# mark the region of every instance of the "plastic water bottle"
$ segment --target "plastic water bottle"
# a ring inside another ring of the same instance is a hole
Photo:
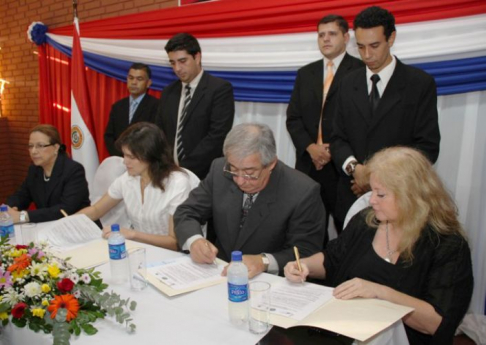
[[[232,324],[239,327],[246,325],[248,320],[248,301],[249,297],[248,284],[248,269],[242,261],[242,251],[232,251],[232,260],[227,272],[228,287],[229,311],[229,317]]]
[[[14,238],[15,236],[15,232],[12,218],[8,212],[8,208],[7,205],[1,205],[0,208],[0,236],[7,236],[10,238]]]
[[[114,224],[110,227],[112,232],[108,239],[110,261],[111,275],[111,284],[122,284],[128,280],[128,270],[127,255],[124,236],[120,232],[120,228],[118,224]]]

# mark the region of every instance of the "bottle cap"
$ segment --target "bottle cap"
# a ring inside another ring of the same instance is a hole
[[[111,227],[111,231],[114,232],[118,232],[120,231],[120,227],[119,224],[112,224]]]
[[[7,212],[8,210],[8,206],[3,204],[0,206],[0,212]]]
[[[233,251],[232,254],[232,261],[242,261],[242,252],[240,251]]]

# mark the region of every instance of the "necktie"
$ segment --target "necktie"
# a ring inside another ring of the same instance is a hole
[[[372,114],[374,114],[380,100],[380,95],[377,87],[377,83],[381,80],[378,74],[373,74],[370,79],[371,79],[372,83],[372,88],[371,92],[369,96]]]
[[[139,101],[132,101],[132,102],[129,113],[129,123],[130,125],[133,119],[133,117],[137,108],[138,102]]]
[[[185,88],[186,90],[185,94],[183,107],[179,121],[179,125],[178,125],[176,141],[177,151],[177,157],[179,162],[183,160],[185,156],[184,149],[182,143],[182,135],[181,135],[183,128],[183,123],[185,118],[187,114],[188,106],[191,100],[191,88],[189,84],[187,84]]]
[[[325,102],[331,85],[334,77],[333,68],[333,63],[331,59],[327,64],[326,75],[326,77],[323,86],[323,101],[320,118],[318,130],[318,133],[317,144],[321,145],[323,144],[322,131],[322,122]]]
[[[245,222],[248,215],[250,209],[251,209],[253,202],[253,198],[255,194],[249,194],[245,193],[247,196],[242,208],[242,213],[240,223],[240,231],[243,227]]]

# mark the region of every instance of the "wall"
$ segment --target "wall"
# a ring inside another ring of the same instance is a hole
[[[2,153],[0,160],[0,203],[15,190],[25,177],[30,160],[27,147],[29,129],[38,123],[38,65],[35,45],[28,40],[26,33],[28,26],[34,21],[41,21],[50,28],[65,26],[71,24],[73,20],[72,9],[72,1],[64,0],[2,0],[0,6],[0,78],[9,81],[4,92],[2,102],[2,113],[4,118],[0,118],[0,149]],[[78,14],[80,22],[82,22],[176,6],[178,0],[78,0]]]

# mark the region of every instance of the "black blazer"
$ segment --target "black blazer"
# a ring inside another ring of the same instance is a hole
[[[182,141],[185,154],[185,158],[179,164],[195,173],[201,180],[207,175],[212,161],[223,155],[222,149],[224,140],[232,127],[235,110],[233,88],[229,82],[212,76],[204,71],[188,107],[188,112],[184,120],[182,135]],[[156,119],[156,123],[164,132],[170,145],[174,146],[177,129],[178,112],[182,87],[181,81],[177,80],[169,85],[163,90]]]
[[[112,105],[108,122],[105,131],[104,138],[106,147],[111,156],[122,156],[122,152],[116,149],[115,142],[124,130],[125,131],[129,126],[129,96],[118,101]],[[146,93],[134,114],[131,124],[142,121],[154,123],[159,101],[158,99]]]
[[[70,215],[75,213],[81,209],[90,205],[88,185],[86,180],[84,167],[80,164],[72,160],[64,154],[59,154],[54,166],[49,182],[44,182],[44,173],[42,167],[31,165],[29,168],[27,177],[15,194],[9,197],[6,203],[11,207],[18,207],[19,210],[26,210],[32,201],[38,209],[28,211],[30,221],[35,223],[56,220],[64,216],[60,212],[61,208]]]
[[[341,173],[338,189],[338,208],[342,207],[340,214],[344,219],[345,214],[356,198],[350,189],[350,178],[342,171],[342,166],[347,158],[353,155],[361,164],[382,148],[400,145],[412,147],[421,150],[433,163],[438,159],[440,140],[440,134],[438,120],[436,83],[433,78],[422,70],[403,64],[397,58],[397,64],[377,107],[376,114],[372,117],[369,102],[365,68],[358,69],[347,75],[342,81],[339,92],[333,132],[331,139],[331,154],[336,166]]]
[[[311,144],[316,142],[318,134],[318,129],[322,107],[323,89],[323,75],[324,71],[322,58],[299,69],[290,101],[287,110],[287,119],[286,123],[288,131],[296,148],[296,169],[308,174],[313,166],[312,160],[306,149]],[[329,143],[332,130],[332,126],[337,102],[337,94],[338,86],[343,77],[352,71],[365,65],[362,61],[346,53],[335,75],[327,96],[324,109],[322,125],[323,141]]]
[[[187,200],[178,207],[174,215],[175,231],[181,248],[190,236],[201,234],[201,225],[212,217],[217,240],[215,244],[219,251],[218,256],[224,260],[229,261],[233,250],[239,250],[246,254],[268,253],[273,255],[278,263],[281,274],[287,262],[294,260],[293,245],[298,247],[303,258],[321,250],[325,234],[326,213],[319,192],[319,185],[307,176],[287,166],[279,161],[271,174],[267,185],[258,195],[249,213],[243,228],[240,231],[241,210],[243,203],[243,193],[231,178],[224,176],[223,172],[224,158],[215,159],[207,177],[190,194]]]

